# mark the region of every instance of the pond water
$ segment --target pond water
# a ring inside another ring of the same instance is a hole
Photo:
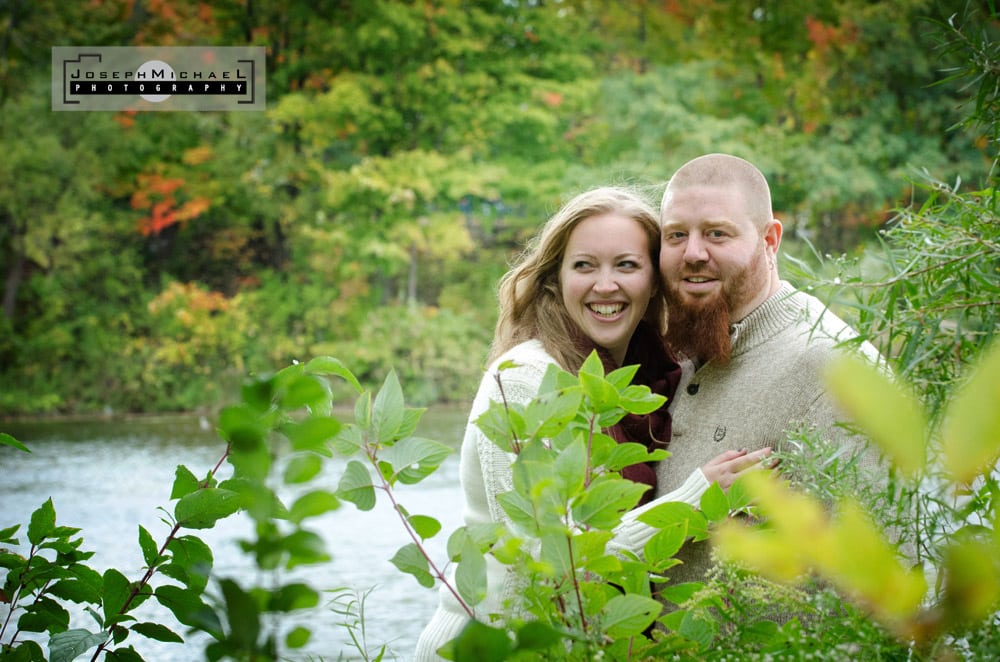
[[[159,508],[173,509],[169,497],[176,467],[181,463],[201,477],[220,459],[225,446],[206,421],[191,417],[147,417],[125,420],[0,423],[0,432],[7,432],[32,449],[30,454],[0,445],[0,529],[19,523],[21,542],[32,512],[51,497],[57,514],[57,524],[82,528],[84,550],[96,552],[89,562],[98,572],[114,566],[132,580],[141,577],[143,563],[138,541],[138,526],[144,526],[160,544],[169,531]],[[384,660],[409,660],[420,631],[435,609],[438,591],[420,586],[412,576],[400,573],[388,560],[410,540],[381,492],[374,510],[363,513],[347,502],[340,509],[308,521],[308,528],[323,536],[333,560],[284,574],[282,581],[300,580],[323,592],[345,586],[361,594],[370,591],[364,601],[365,643],[373,658],[383,644],[388,646]],[[417,434],[445,443],[456,449],[437,472],[418,485],[400,486],[396,496],[411,514],[427,514],[442,522],[442,532],[426,543],[435,558],[443,562],[446,538],[460,523],[462,499],[458,481],[458,449],[467,414],[465,410],[432,407],[423,417]],[[243,587],[267,582],[238,547],[238,539],[251,537],[251,520],[239,514],[219,522],[214,529],[193,532],[213,549],[215,577],[234,577]],[[313,636],[306,648],[288,652],[287,659],[312,660],[364,659],[352,645],[342,616],[333,611],[333,593],[325,593],[320,606],[303,617]],[[149,600],[136,611],[138,619],[164,622],[187,640],[184,644],[163,644],[132,634],[128,640],[149,662],[200,661],[208,637],[187,633],[168,612]],[[335,490],[344,464],[335,461],[318,480]],[[94,621],[83,613],[75,614],[71,626],[92,629]],[[6,606],[0,606],[0,623],[6,616]]]

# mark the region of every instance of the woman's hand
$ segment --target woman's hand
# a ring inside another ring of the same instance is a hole
[[[776,463],[763,464],[763,461],[771,455],[773,449],[766,447],[750,452],[745,449],[727,451],[714,458],[700,468],[709,483],[717,482],[726,491],[739,476],[748,471],[774,468]]]

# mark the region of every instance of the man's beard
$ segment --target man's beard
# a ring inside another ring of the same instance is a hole
[[[668,321],[665,341],[672,352],[703,363],[712,361],[719,365],[725,365],[729,361],[731,354],[730,317],[730,306],[728,293],[724,291],[719,295],[713,296],[706,301],[698,301],[692,304],[683,302],[678,293],[668,286],[666,290]]]
[[[748,264],[732,275],[718,274],[723,283],[720,292],[708,298],[687,300],[675,285],[666,283],[664,288],[668,314],[666,342],[673,352],[704,364],[711,361],[718,365],[725,365],[730,361],[732,350],[731,335],[732,313],[754,297],[759,288],[765,287],[767,266],[763,245]]]

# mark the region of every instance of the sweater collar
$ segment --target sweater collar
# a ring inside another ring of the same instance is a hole
[[[797,307],[789,304],[788,299],[798,291],[788,281],[781,281],[779,289],[743,319],[730,326],[733,357],[738,356],[790,326],[799,319],[799,311]]]

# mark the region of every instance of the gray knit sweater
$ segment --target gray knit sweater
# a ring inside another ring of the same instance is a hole
[[[673,405],[673,429],[669,448],[670,456],[658,465],[658,495],[676,490],[694,470],[726,450],[770,448],[779,449],[787,438],[787,432],[803,424],[817,429],[826,440],[851,444],[861,443],[835,424],[848,418],[837,409],[825,386],[822,370],[838,351],[838,344],[858,335],[817,299],[782,282],[779,290],[732,328],[732,358],[727,366],[716,366],[710,362],[695,369],[689,361],[683,363],[685,369]],[[687,543],[677,557],[684,562],[670,571],[672,582],[701,581],[710,564],[709,542]],[[874,362],[881,361],[875,347],[865,341],[858,350]],[[878,458],[869,452],[862,463],[873,470]]]

